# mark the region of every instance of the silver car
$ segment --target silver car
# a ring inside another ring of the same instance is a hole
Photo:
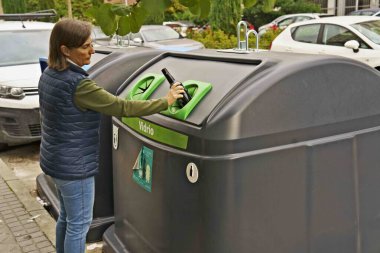
[[[124,44],[128,44],[129,40],[129,45],[134,46],[138,46],[157,49],[163,50],[178,51],[188,51],[205,48],[203,44],[197,41],[189,39],[183,37],[177,32],[169,26],[159,25],[143,25],[138,33],[134,33],[123,37],[124,41]]]

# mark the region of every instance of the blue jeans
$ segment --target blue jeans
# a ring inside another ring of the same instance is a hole
[[[92,221],[93,209],[95,190],[95,181],[93,176],[82,180],[64,180],[53,178],[56,185],[60,202],[60,211],[56,226],[56,249],[57,253],[85,253],[85,246],[86,236]]]

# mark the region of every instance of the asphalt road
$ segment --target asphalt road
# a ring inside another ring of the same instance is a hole
[[[35,142],[30,144],[11,147],[4,151],[0,151],[0,159],[13,171],[17,178],[23,182],[27,188],[32,198],[37,198],[36,187],[36,177],[42,172],[39,165],[39,142]],[[102,253],[102,243],[100,242],[98,243],[87,244],[87,253]]]

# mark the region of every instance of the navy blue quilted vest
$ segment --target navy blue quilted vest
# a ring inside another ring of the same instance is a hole
[[[39,82],[39,94],[41,117],[42,136],[40,154],[40,165],[42,169],[46,174],[56,178],[70,180],[83,179],[95,175],[98,171],[99,130],[100,118],[100,113],[89,110],[83,111],[76,107],[74,103],[74,95],[78,83],[89,75],[86,72],[77,66],[71,65],[69,68],[63,71],[58,71],[48,68],[43,72]]]

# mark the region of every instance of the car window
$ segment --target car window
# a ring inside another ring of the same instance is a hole
[[[361,11],[354,11],[350,13],[349,14],[349,15],[353,15],[358,16],[356,15],[361,15]]]
[[[281,17],[278,17],[271,22],[271,23],[275,23],[276,24],[280,22],[285,19],[287,18],[283,16],[279,16]]]
[[[371,16],[376,13],[373,11],[364,11],[360,14],[366,16]]]
[[[296,17],[296,18],[295,22],[299,22],[308,20],[312,19],[312,17],[306,16],[300,16]]]
[[[181,25],[177,24],[169,24],[171,25],[166,25],[168,26],[175,30],[176,32],[180,33],[182,31],[183,27]]]
[[[350,40],[354,40],[358,41],[360,45],[359,47],[362,48],[368,49],[369,47],[356,35],[352,32],[348,30],[349,29],[337,25],[327,24],[326,24],[323,31],[322,38],[322,44],[336,46],[341,46],[343,47],[346,42]]]
[[[377,44],[380,44],[380,20],[373,20],[371,21],[363,22],[351,25],[351,26],[366,37],[373,42]]]
[[[49,30],[30,30],[26,31],[25,30],[21,31],[1,31],[0,34],[0,66],[17,65],[24,64],[39,63],[39,57],[47,57],[48,55],[49,39],[51,31]],[[14,44],[17,43],[17,46]]]
[[[164,27],[155,28],[144,30],[141,31],[142,35],[147,42],[159,41],[166,40],[175,39],[179,39],[180,37],[179,33],[169,27]]]
[[[296,28],[292,33],[292,38],[296,41],[308,43],[317,43],[318,36],[320,28],[320,24],[312,24],[310,25],[303,25]]]
[[[293,23],[294,21],[293,22],[294,18],[292,17],[290,18],[288,18],[281,21],[277,23],[277,26],[280,28],[284,28],[289,25]]]

